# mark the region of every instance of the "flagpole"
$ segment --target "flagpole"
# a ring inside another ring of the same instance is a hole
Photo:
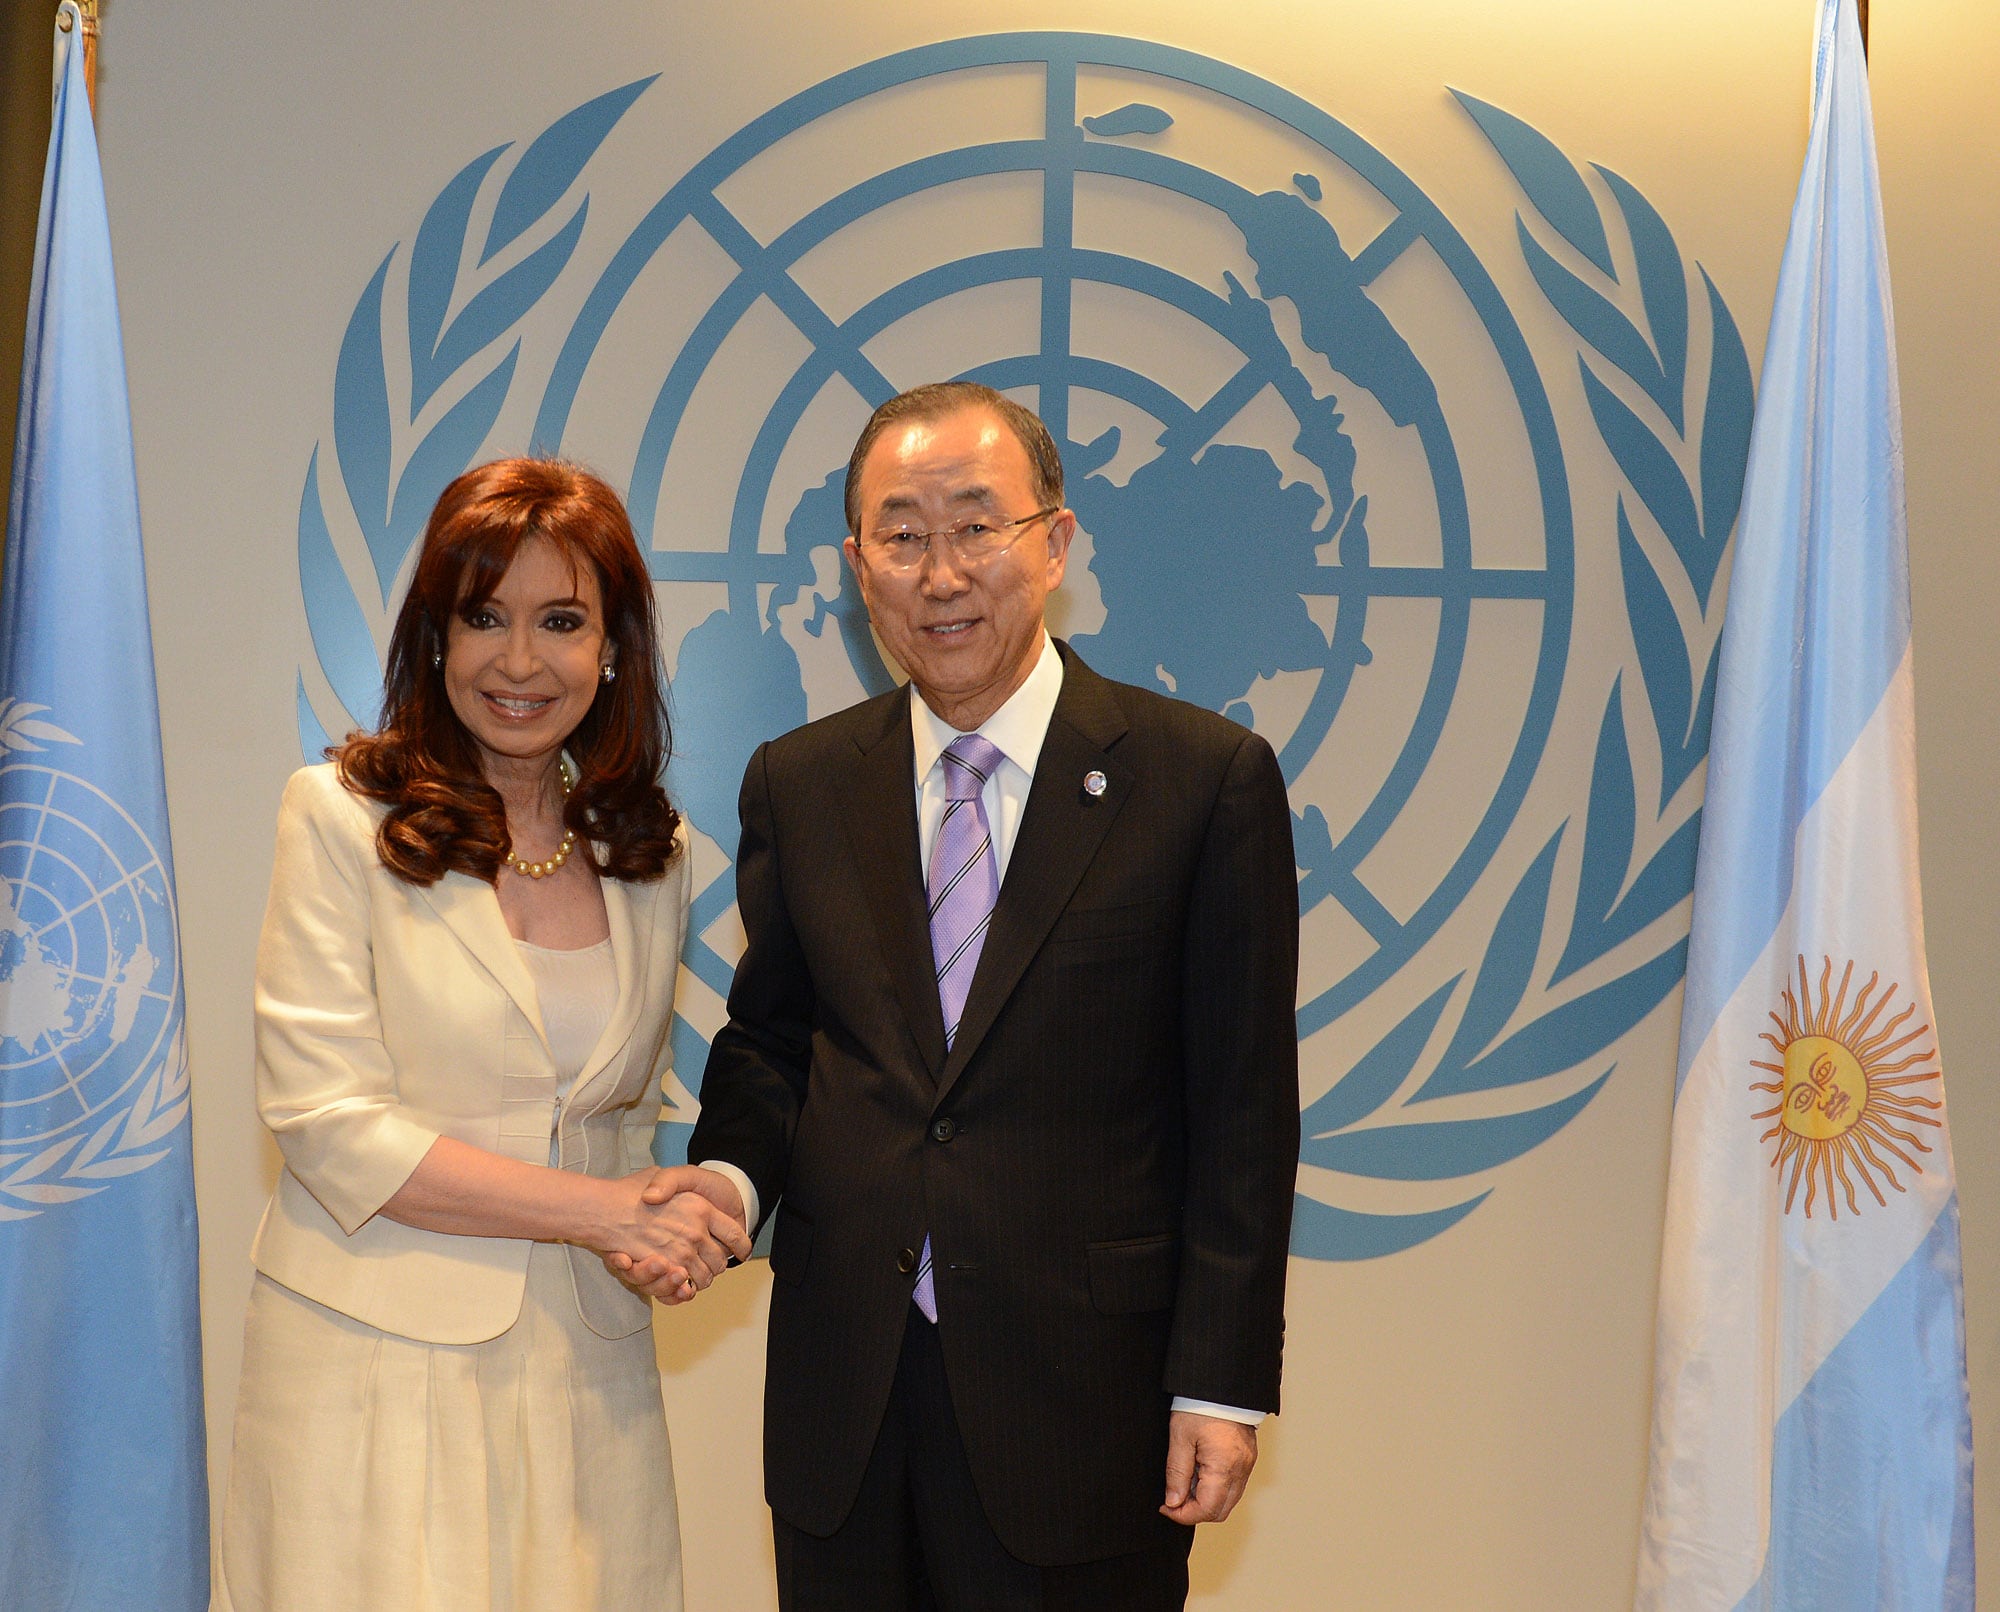
[[[84,41],[84,59],[83,66],[86,89],[94,121],[96,112],[96,87],[98,51],[100,28],[100,0],[75,0],[81,16]],[[59,12],[57,25],[66,32],[71,30],[68,19]]]

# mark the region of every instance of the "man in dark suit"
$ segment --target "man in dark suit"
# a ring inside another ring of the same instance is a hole
[[[1256,1458],[1255,1422],[1278,1405],[1286,1252],[1297,1155],[1296,884],[1285,783],[1268,744],[1213,713],[1099,677],[1043,627],[1074,529],[1055,448],[1039,419],[988,388],[956,382],[907,392],[876,411],[849,462],[846,550],[878,635],[913,685],[777,738],[756,752],[743,783],[737,889],[747,943],[705,1074],[691,1153],[735,1182],[749,1223],[775,1209],[764,1445],[784,1608],[1170,1608],[1184,1605],[1193,1525],[1229,1514]]]

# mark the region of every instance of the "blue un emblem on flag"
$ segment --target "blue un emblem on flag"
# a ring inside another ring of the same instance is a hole
[[[88,1195],[161,1159],[187,1103],[174,903],[166,868],[145,832],[124,808],[88,779],[20,752],[78,741],[21,701],[0,712],[0,805],[0,1111],[6,1115],[5,1150],[0,1152],[0,1219],[19,1219]]]

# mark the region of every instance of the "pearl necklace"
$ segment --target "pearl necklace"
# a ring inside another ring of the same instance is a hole
[[[517,874],[538,880],[548,877],[563,867],[575,848],[577,840],[574,830],[566,828],[558,848],[548,859],[538,862],[530,862],[519,857],[510,850],[504,860]],[[565,802],[571,794],[576,780],[566,757],[558,757]]]

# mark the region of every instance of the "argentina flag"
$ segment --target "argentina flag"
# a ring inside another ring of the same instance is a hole
[[[181,969],[131,431],[102,176],[84,78],[81,20],[70,3],[57,36],[58,82],[34,263],[0,597],[0,1472],[0,1606],[43,1612],[133,1608],[188,1612],[208,1605],[207,1513],[195,1229]]]
[[[1917,862],[1910,615],[1897,377],[1866,68],[1853,0],[1822,0],[1810,145],[1786,245],[1764,363],[1724,633],[1683,1019],[1659,1305],[1654,1425],[1637,1594],[1641,1612],[1972,1612],[1971,1464],[1958,1216],[1937,1034],[1927,980]]]

